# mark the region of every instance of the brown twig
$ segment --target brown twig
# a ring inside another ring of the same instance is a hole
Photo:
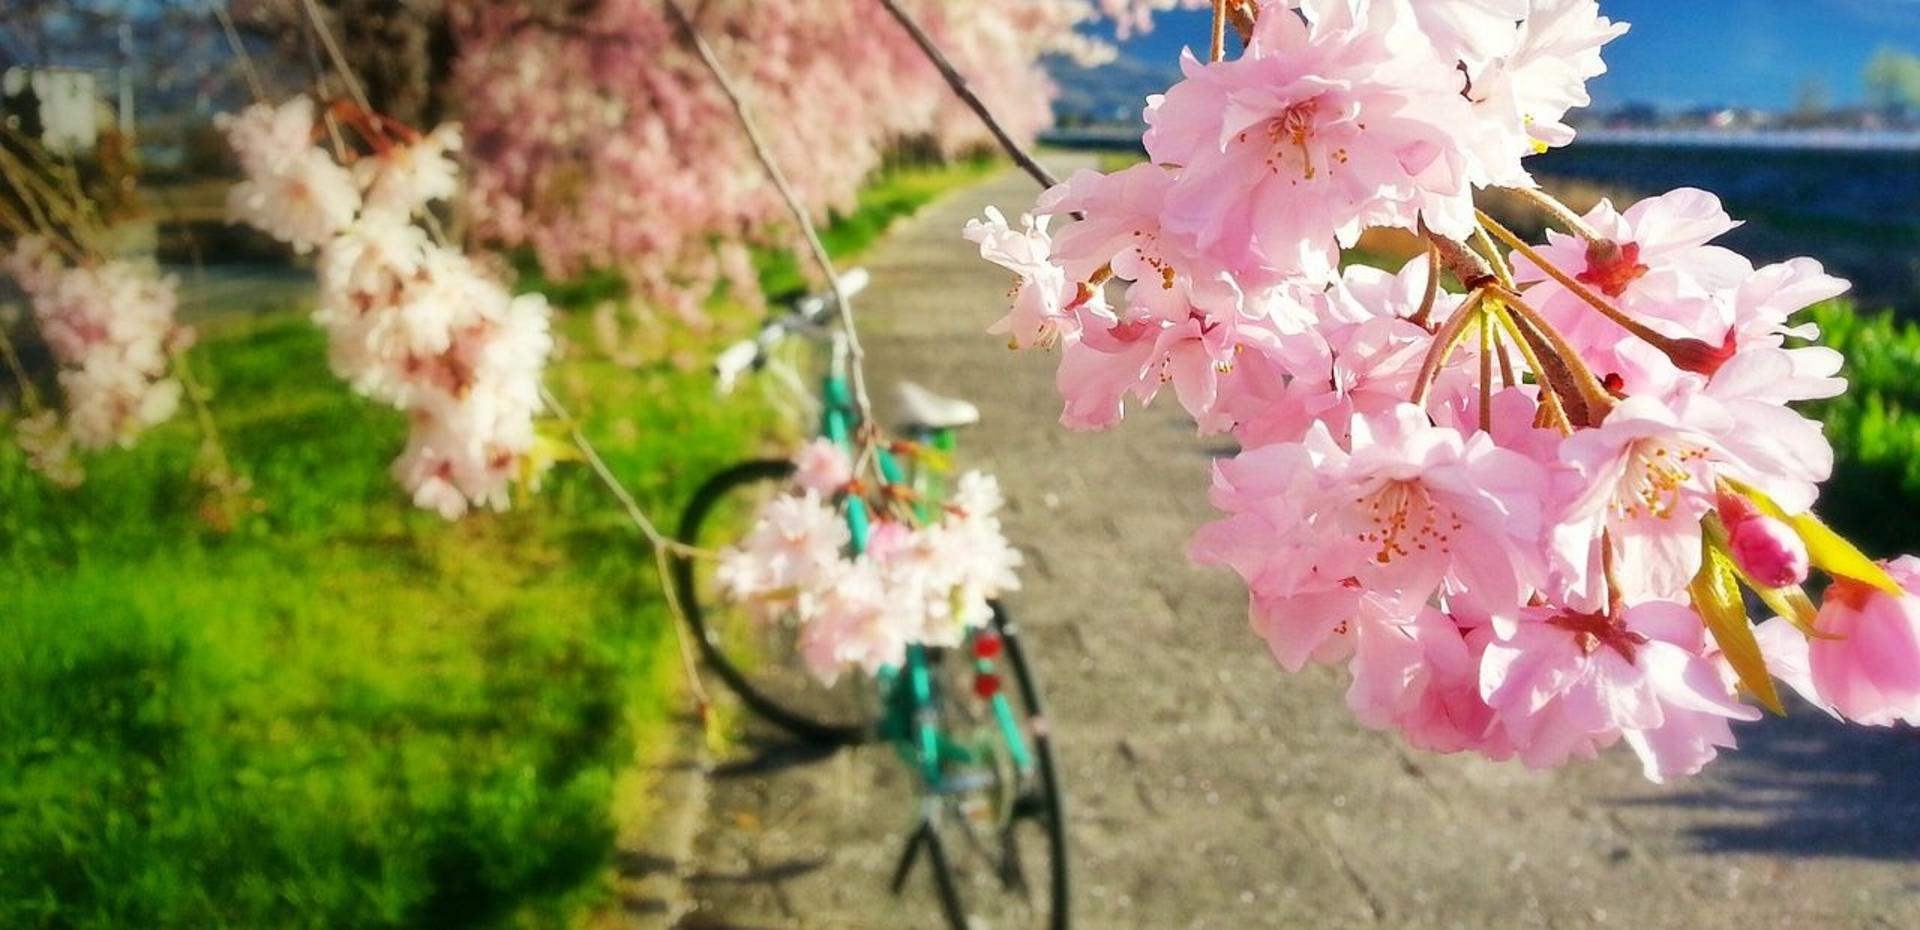
[[[1491,433],[1491,406],[1493,391],[1493,365],[1495,337],[1491,315],[1482,311],[1479,315],[1480,356],[1479,361],[1479,400],[1478,423],[1481,432]]]
[[[1428,261],[1428,276],[1425,290],[1421,302],[1409,321],[1423,328],[1431,330],[1431,315],[1435,307],[1440,289],[1440,278],[1442,271],[1440,256],[1435,245],[1429,240],[1426,250]]]
[[[704,556],[702,552],[662,533],[644,511],[630,492],[607,465],[574,417],[551,390],[542,384],[540,389],[542,400],[565,424],[571,440],[580,451],[595,475],[622,506],[630,520],[648,541],[655,557],[655,566],[666,606],[675,621],[672,625],[681,655],[681,661],[698,709],[704,721],[711,701],[701,682],[696,662],[685,632],[688,622],[684,607],[680,602],[668,559],[670,554],[688,558]]]
[[[1511,187],[1503,189],[1520,196],[1555,219],[1558,223],[1588,242],[1598,241],[1602,238],[1599,233],[1569,206],[1540,189],[1528,187]]]
[[[1467,333],[1466,327],[1477,320],[1482,311],[1482,304],[1488,293],[1483,289],[1474,291],[1436,333],[1427,353],[1410,399],[1414,405],[1424,407],[1432,388],[1445,364]]]
[[[1436,252],[1442,267],[1451,272],[1467,290],[1472,291],[1500,282],[1487,261],[1463,243],[1437,235],[1426,229],[1423,223],[1421,233]]]
[[[1225,35],[1228,18],[1227,8],[1231,0],[1213,0],[1213,10],[1209,61],[1216,62],[1221,61],[1225,56]]]
[[[1581,425],[1596,426],[1615,405],[1615,400],[1577,352],[1551,324],[1517,294],[1502,290],[1497,295],[1512,311],[1516,318],[1536,332],[1550,350],[1549,354],[1557,362],[1565,366],[1570,380],[1569,387],[1576,391],[1586,410]]]
[[[269,99],[266,88],[253,59],[246,49],[226,5],[226,0],[208,0],[207,4],[225,34],[228,43],[239,63],[250,91],[256,103],[264,103]]]
[[[1259,11],[1258,3],[1254,0],[1228,0],[1228,16],[1230,24],[1234,27],[1243,44],[1251,41]]]
[[[1567,376],[1563,368],[1552,371],[1542,360],[1540,353],[1546,349],[1539,337],[1514,320],[1504,307],[1495,307],[1494,314],[1496,321],[1505,329],[1536,379],[1541,404],[1551,420],[1563,433],[1570,434],[1573,430],[1569,414],[1560,400],[1561,394],[1555,385],[1563,382]],[[1575,393],[1574,400],[1578,403],[1579,397]]]

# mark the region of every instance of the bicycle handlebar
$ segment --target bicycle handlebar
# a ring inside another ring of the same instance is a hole
[[[736,343],[719,352],[714,364],[720,394],[730,393],[741,375],[761,366],[768,350],[792,333],[817,337],[826,333],[824,317],[835,307],[831,294],[810,293],[791,301],[787,311],[770,319],[754,337]],[[863,267],[854,267],[842,273],[839,281],[842,292],[849,298],[865,290],[870,282],[870,274]]]

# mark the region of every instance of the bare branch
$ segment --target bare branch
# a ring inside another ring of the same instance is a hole
[[[918,22],[894,0],[879,0],[909,34],[941,74],[957,96],[979,117],[1010,157],[1028,174],[1044,187],[1054,187],[1059,181],[1013,138],[970,87],[966,81]]]
[[[766,144],[757,124],[727,73],[678,0],[665,0],[666,8],[676,21],[730,103],[752,148],[796,222],[813,256],[825,275],[830,292],[836,303],[848,345],[852,388],[863,431],[871,430],[876,423],[866,385],[862,351],[850,302],[844,291],[837,271],[806,209],[800,202]]]

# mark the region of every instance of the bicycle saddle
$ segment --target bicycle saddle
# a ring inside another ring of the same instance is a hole
[[[898,384],[897,395],[902,415],[908,426],[935,430],[960,427],[977,423],[980,417],[979,410],[971,403],[964,400],[938,395],[912,382],[903,381]]]

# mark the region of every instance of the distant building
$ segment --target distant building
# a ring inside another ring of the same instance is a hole
[[[37,100],[40,141],[49,151],[59,154],[77,154],[91,151],[97,143],[104,121],[96,74],[87,70],[59,67],[13,67],[0,74],[0,94],[6,98],[9,110],[15,109],[16,102],[28,99]]]

